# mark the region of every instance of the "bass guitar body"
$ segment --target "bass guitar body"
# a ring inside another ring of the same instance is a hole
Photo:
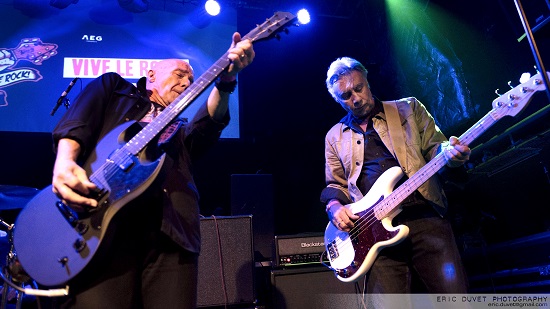
[[[83,167],[91,175],[90,179],[100,187],[97,193],[98,208],[82,213],[76,213],[59,199],[52,191],[52,186],[45,187],[24,207],[16,219],[14,233],[14,246],[17,258],[28,275],[40,284],[47,286],[57,286],[64,285],[83,270],[90,262],[102,246],[106,231],[114,215],[125,205],[144,191],[153,181],[159,172],[164,160],[164,154],[154,161],[147,161],[144,157],[147,147],[137,155],[112,151],[128,141],[132,134],[142,128],[135,122],[128,122],[118,127],[104,137]]]
[[[331,222],[327,225],[324,236],[326,250],[331,266],[339,280],[346,282],[354,282],[361,278],[371,267],[379,253],[383,248],[395,245],[402,241],[408,234],[409,228],[403,224],[393,228],[391,220],[401,211],[398,209],[388,216],[383,218],[377,218],[375,211],[375,206],[391,193],[397,182],[402,178],[403,174],[399,167],[392,167],[379,177],[369,192],[358,202],[346,205],[352,212],[360,217],[355,223],[355,227],[348,233],[337,229]]]

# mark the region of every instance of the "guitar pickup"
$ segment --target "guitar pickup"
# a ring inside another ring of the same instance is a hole
[[[60,212],[70,225],[81,235],[85,234],[88,230],[88,225],[80,221],[77,213],[73,210],[67,205],[60,201],[57,201],[56,204],[57,207]]]
[[[112,160],[108,160],[112,163],[115,163],[120,169],[127,172],[132,167],[135,165],[135,161],[134,163],[135,158],[130,154],[127,154],[127,155],[120,156],[116,162]]]
[[[108,158],[106,159],[106,163],[115,165],[120,169],[127,172],[131,167],[135,165],[134,159],[135,161],[135,159],[132,154],[124,154],[119,152],[114,154],[115,157],[116,155],[116,159]]]
[[[76,227],[78,223],[79,218],[75,211],[74,211],[68,206],[61,201],[56,201],[56,205],[58,209],[63,216],[72,227]]]

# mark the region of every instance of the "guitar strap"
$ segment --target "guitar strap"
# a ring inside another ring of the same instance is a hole
[[[403,170],[406,166],[405,142],[401,124],[401,119],[398,112],[396,101],[384,101],[383,105],[389,132],[390,137],[396,157]]]

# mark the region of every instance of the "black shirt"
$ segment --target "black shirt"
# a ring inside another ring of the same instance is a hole
[[[193,162],[203,154],[218,140],[222,130],[229,121],[229,112],[222,123],[218,123],[209,116],[206,104],[203,104],[192,121],[177,127],[175,131],[171,132],[169,141],[162,148],[166,158],[158,175],[143,194],[128,203],[122,208],[140,209],[144,212],[133,217],[141,221],[134,224],[135,228],[145,227],[145,225],[159,229],[181,247],[192,252],[200,252],[199,194],[193,178]],[[53,131],[55,146],[60,138],[69,138],[78,142],[82,149],[79,161],[83,162],[88,159],[102,138],[120,125],[132,120],[139,121],[149,110],[152,103],[148,98],[142,81],[138,83],[138,88],[115,73],[106,73],[91,81],[74,101],[71,107],[63,116]]]

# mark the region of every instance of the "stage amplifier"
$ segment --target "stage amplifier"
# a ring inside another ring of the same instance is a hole
[[[274,267],[280,267],[304,265],[319,265],[322,261],[327,264],[328,260],[325,254],[324,237],[324,233],[300,233],[302,234],[288,235],[276,235],[275,240]]]

